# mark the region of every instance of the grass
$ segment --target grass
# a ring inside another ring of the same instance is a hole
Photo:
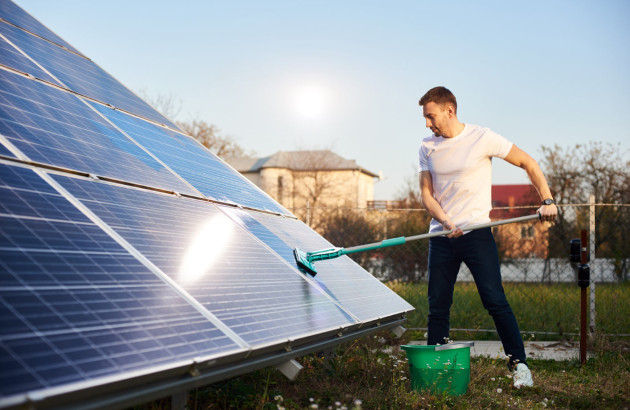
[[[579,333],[580,315],[580,288],[573,284],[561,284],[521,283],[505,282],[504,286],[505,292],[519,323],[519,328],[531,338],[531,332],[550,332],[559,334],[551,335],[535,334],[535,340],[579,340],[578,336],[567,334]],[[596,295],[597,327],[602,334],[630,334],[630,299],[630,281],[620,284],[596,284]],[[457,329],[494,329],[493,321],[483,308],[474,283],[457,283],[455,287],[454,302],[451,312],[451,327]],[[411,304],[416,307],[416,311],[410,314],[406,326],[410,328],[425,328],[428,311],[427,294],[427,283],[391,283],[390,287]],[[467,332],[453,333],[451,337],[459,339],[482,340],[497,340],[496,333],[478,332]]]
[[[484,408],[507,408],[539,409],[546,408],[579,409],[604,408],[617,409],[630,407],[630,345],[601,339],[596,344],[596,355],[582,368],[577,361],[530,360],[536,386],[532,388],[514,389],[504,359],[476,358],[471,359],[471,378],[466,395],[455,397],[412,390],[406,356],[398,347],[409,341],[405,338],[397,339],[384,332],[339,346],[332,357],[307,356],[299,360],[304,367],[295,382],[289,381],[275,369],[268,368],[218,383],[190,393],[189,409],[260,409],[357,408],[367,409]],[[144,405],[143,409],[169,409],[169,400],[163,400]]]
[[[406,356],[399,346],[422,337],[423,332],[408,332],[399,340],[389,332],[382,332],[337,347],[334,354],[324,357],[313,355],[298,359],[304,368],[293,383],[274,368],[266,368],[190,392],[188,409],[306,409],[311,408],[328,409],[401,409],[456,408],[539,409],[546,408],[579,409],[602,408],[616,409],[630,408],[630,338],[616,338],[599,334],[591,343],[590,350],[593,355],[582,368],[578,361],[528,360],[534,376],[535,388],[513,389],[504,358],[471,358],[470,379],[467,393],[459,397],[412,390]],[[528,288],[513,289],[506,283],[506,291],[523,329],[540,329],[541,323],[549,327],[543,329],[573,329],[575,317],[572,304],[579,301],[579,288],[575,286],[527,284]],[[607,328],[619,333],[629,333],[628,284],[598,287],[598,324],[607,321]],[[492,323],[484,322],[486,314],[473,286],[457,286],[453,316],[453,326],[469,327],[471,322],[492,328]],[[418,308],[419,312],[410,317],[408,327],[421,326],[426,317],[422,310],[426,299],[426,285],[392,284],[392,288]],[[529,295],[545,301],[544,310],[561,325],[539,321],[527,312]],[[170,409],[170,399],[164,399],[137,407],[140,409]],[[481,333],[471,336],[488,337]]]

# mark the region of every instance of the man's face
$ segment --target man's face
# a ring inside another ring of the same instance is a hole
[[[423,114],[426,120],[426,127],[431,129],[432,132],[437,136],[443,136],[447,128],[449,117],[449,112],[448,107],[444,105],[440,105],[433,102],[427,102],[423,107]]]

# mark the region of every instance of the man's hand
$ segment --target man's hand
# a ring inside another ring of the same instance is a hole
[[[544,205],[540,207],[537,211],[541,216],[541,221],[553,221],[556,219],[557,215],[557,208],[555,204],[550,204],[552,205]]]
[[[443,220],[442,225],[445,231],[453,230],[455,231],[450,234],[446,236],[449,238],[455,238],[463,235],[463,231],[460,228],[456,227],[450,219],[448,219],[444,221]]]

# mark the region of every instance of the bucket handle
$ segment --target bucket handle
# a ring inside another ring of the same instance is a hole
[[[452,343],[441,345],[439,345],[435,347],[435,351],[447,350],[460,348],[467,347],[473,347],[474,345],[474,341],[469,341],[471,342],[462,342]]]

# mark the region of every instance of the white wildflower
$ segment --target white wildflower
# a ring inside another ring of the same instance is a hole
[[[498,392],[496,393],[502,393],[502,389],[500,388],[499,387],[496,391]]]

